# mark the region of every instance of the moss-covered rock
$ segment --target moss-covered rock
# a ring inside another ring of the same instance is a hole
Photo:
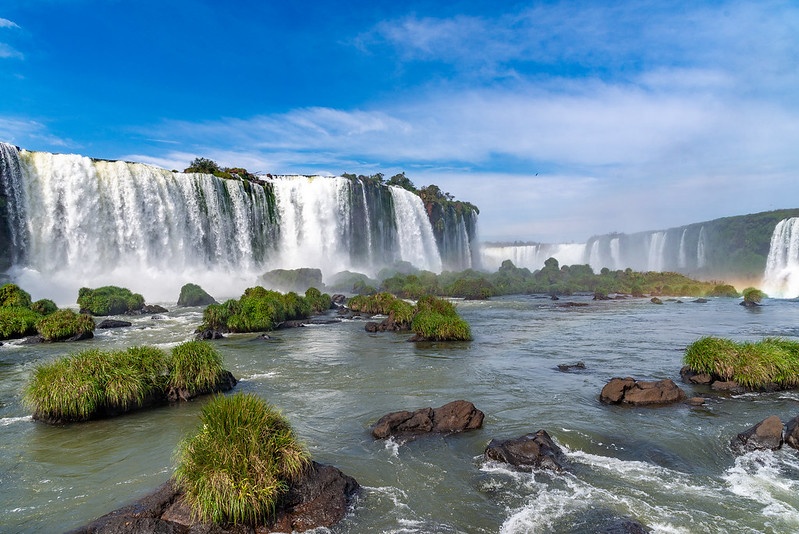
[[[213,304],[218,304],[218,302],[200,286],[192,283],[187,283],[181,289],[180,294],[177,302],[177,306],[189,307],[192,306],[207,306]]]
[[[144,306],[144,299],[142,295],[133,293],[128,289],[115,286],[106,286],[95,289],[80,288],[77,303],[83,312],[93,315],[99,316],[114,315],[141,310]]]
[[[31,296],[17,285],[12,283],[8,283],[0,287],[0,307],[19,307],[30,308],[32,303]]]

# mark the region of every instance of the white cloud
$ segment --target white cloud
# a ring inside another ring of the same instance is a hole
[[[0,42],[0,57],[5,59],[9,58],[16,59],[24,59],[24,55],[12,47],[4,43]]]
[[[0,28],[19,28],[19,26],[15,23],[14,22],[4,18],[0,18]]]

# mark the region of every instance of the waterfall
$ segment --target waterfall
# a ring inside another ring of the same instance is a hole
[[[421,199],[416,195],[400,187],[390,186],[389,189],[394,202],[399,242],[400,259],[409,262],[422,269],[440,273],[442,269],[441,257]]]
[[[664,271],[664,253],[666,242],[666,232],[655,232],[650,235],[650,240],[648,256],[647,269],[650,271],[659,272]]]
[[[678,260],[678,266],[680,269],[684,269],[687,267],[687,263],[686,240],[687,228],[684,228],[681,235],[679,247]]]
[[[610,240],[609,245],[612,265],[612,269],[617,270],[622,268],[622,264],[620,254],[620,238],[615,237]]]
[[[705,231],[704,226],[700,228],[697,244],[697,267],[702,268],[706,266],[707,262],[706,254]]]
[[[796,217],[782,220],[777,224],[772,234],[765,272],[763,280],[763,291],[771,297],[782,297],[793,298],[799,296],[799,218]]]
[[[266,180],[226,179],[207,174],[173,172],[143,164],[22,150],[0,143],[0,270],[37,296],[52,298],[60,303],[73,304],[79,286],[123,285],[146,296],[168,299],[183,283],[196,282],[224,296],[236,296],[242,289],[255,284],[258,276],[273,268],[319,267],[326,277],[343,270],[356,270],[374,276],[380,269],[397,261],[406,261],[421,269],[442,272],[442,258],[422,201],[417,194],[360,178],[342,177],[271,176]],[[472,266],[473,238],[476,234],[476,214],[461,216],[448,241],[450,253],[464,269]]]

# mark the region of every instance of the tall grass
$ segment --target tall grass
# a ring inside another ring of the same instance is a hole
[[[221,355],[214,346],[207,342],[197,340],[186,342],[176,346],[172,350],[170,362],[170,371],[168,379],[168,387],[186,390],[191,396],[202,391],[209,391],[214,389],[223,370]]]
[[[707,373],[721,380],[734,381],[746,388],[761,389],[774,387],[787,388],[799,386],[799,342],[778,338],[765,338],[758,342],[746,342],[738,343],[727,339],[711,337],[703,337],[687,347],[684,358],[684,364],[698,373]]]
[[[6,307],[0,307],[0,340],[19,338],[36,334],[36,323],[42,316],[29,308],[16,306],[8,306]]]
[[[472,339],[470,328],[467,322],[458,316],[446,315],[430,310],[419,311],[414,317],[411,328],[416,334],[428,340],[435,341],[467,341]]]
[[[93,331],[95,327],[95,323],[92,317],[86,314],[78,314],[69,309],[62,309],[54,312],[40,319],[36,324],[36,328],[40,335],[47,341],[58,341],[68,339],[74,336]]]
[[[297,439],[287,420],[273,407],[253,394],[237,394],[232,396],[217,396],[202,409],[200,428],[180,444],[177,453],[176,481],[184,488],[187,501],[200,519],[220,523],[261,524],[273,514],[279,498],[288,488],[289,483],[305,470],[309,462],[308,452]]]

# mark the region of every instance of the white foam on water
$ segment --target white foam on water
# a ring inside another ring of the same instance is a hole
[[[271,371],[266,373],[257,373],[247,377],[242,377],[239,381],[251,381],[265,379],[270,379],[279,375],[276,371]]]
[[[22,416],[20,417],[0,418],[0,427],[8,426],[17,423],[24,422],[28,422],[32,421],[32,416]]]
[[[727,469],[723,478],[732,493],[752,500],[763,505],[762,512],[763,516],[778,518],[782,524],[791,525],[799,532],[799,481],[783,476],[786,470],[799,471],[799,461],[791,451],[772,452],[768,451],[754,451],[735,458],[735,465]]]

